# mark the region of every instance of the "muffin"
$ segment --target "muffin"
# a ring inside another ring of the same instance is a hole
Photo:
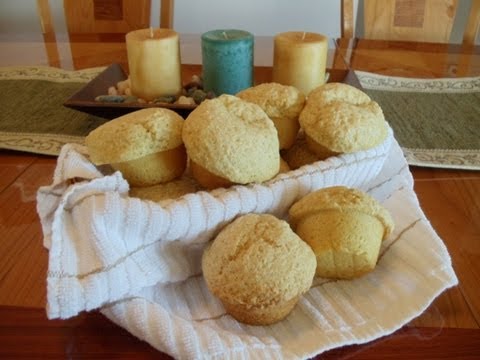
[[[104,124],[94,130],[86,137],[85,142],[92,162],[97,165],[109,164],[116,170],[120,171],[131,186],[148,186],[169,181],[179,176],[184,172],[186,165],[186,151],[181,138],[183,123],[183,118],[171,110],[159,108],[147,108],[127,114]]]
[[[207,285],[213,294],[221,300],[227,312],[236,319],[241,322],[253,325],[267,325],[279,321],[288,315],[294,307],[302,294],[309,290],[313,280],[316,265],[315,256],[311,248],[294,233],[286,222],[271,215],[263,214],[249,214],[240,217],[223,229],[205,251],[202,258],[202,268]]]
[[[279,143],[280,149],[288,149],[294,144],[299,128],[298,117],[305,104],[305,96],[299,90],[292,86],[283,85],[276,83],[265,83],[247,89],[242,91],[236,95],[242,99],[260,106],[274,123],[278,133]]]
[[[373,270],[377,262],[381,243],[393,230],[394,225],[390,214],[371,196],[358,190],[340,186],[318,190],[306,196],[294,204],[289,210],[290,222],[296,233],[311,246],[316,256],[317,262],[316,276],[331,278],[349,279],[358,277]]]
[[[311,164],[317,161],[319,161],[319,157],[310,150],[307,145],[304,132],[300,132],[299,136],[293,146],[287,150],[284,150],[280,153],[285,160],[290,168],[294,170],[299,168],[304,165]]]
[[[229,95],[222,95],[220,97],[202,102],[185,120],[182,136],[190,161],[190,167],[193,177],[205,188],[227,187],[233,184],[245,184],[253,182],[263,182],[275,176],[279,170],[280,159],[277,132],[272,122],[265,113],[258,105],[244,101],[237,97]]]
[[[281,157],[280,158],[280,163],[279,170],[279,174],[282,173],[286,173],[290,171],[291,170],[287,162]]]
[[[191,178],[184,176],[180,178],[170,181],[166,183],[162,183],[146,187],[134,187],[130,188],[129,195],[132,197],[136,197],[144,200],[148,200],[158,202],[165,200],[175,199],[189,193],[193,193],[201,189],[199,185]]]
[[[382,143],[388,135],[388,126],[384,118],[383,112],[378,104],[370,99],[368,95],[356,88],[342,83],[329,83],[315,89],[309,94],[306,104],[299,117],[300,124],[305,133],[308,148],[321,159],[340,154],[366,150]]]

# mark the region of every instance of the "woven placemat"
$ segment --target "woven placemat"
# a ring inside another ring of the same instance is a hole
[[[67,143],[83,143],[85,136],[92,130],[108,120],[63,107],[63,102],[101,72],[104,68],[97,68],[78,71],[66,71],[58,68],[42,67],[8,67],[0,69],[0,106],[1,110],[0,125],[0,148],[24,151],[34,153],[52,155],[58,155],[62,146]]]
[[[366,92],[381,105],[386,118],[394,130],[395,137],[400,144],[410,165],[479,170],[480,166],[480,77],[475,77],[455,79],[416,79],[386,76],[356,71],[357,75]]]

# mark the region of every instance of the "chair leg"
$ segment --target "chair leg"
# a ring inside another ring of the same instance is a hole
[[[163,0],[161,1],[160,18],[160,27],[163,28],[173,28],[174,12],[174,0]]]
[[[341,38],[352,38],[353,36],[354,19],[353,14],[354,10],[353,9],[353,0],[341,0]]]
[[[465,28],[463,39],[463,44],[473,46],[480,27],[480,0],[472,0],[472,2],[468,19],[467,24]]]
[[[37,0],[37,9],[39,17],[43,35],[46,53],[49,65],[56,67],[60,67],[60,57],[56,40],[55,32],[53,24],[52,19],[50,8],[48,0]]]

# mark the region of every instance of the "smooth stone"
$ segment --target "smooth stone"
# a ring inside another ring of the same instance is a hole
[[[104,103],[122,103],[125,101],[125,97],[120,95],[100,95],[95,98],[95,102],[96,101]]]

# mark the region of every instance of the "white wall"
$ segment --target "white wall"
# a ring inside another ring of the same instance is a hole
[[[280,32],[295,30],[320,32],[330,37],[340,37],[340,0],[299,0],[295,1],[287,0],[175,0],[174,22],[176,30],[182,33],[200,33],[217,28],[237,28],[247,30],[258,36],[271,36]],[[160,0],[153,0],[152,7],[153,20],[158,22],[159,6]]]
[[[266,66],[272,64],[273,54],[273,41],[267,38],[281,32],[290,31],[305,31],[321,33],[332,39],[340,37],[340,0],[303,0],[299,1],[283,0],[175,0],[174,19],[174,29],[181,34],[182,52],[182,61],[186,63],[200,63],[200,45],[199,34],[214,29],[222,29],[233,28],[247,30],[255,35],[255,64]],[[159,26],[160,0],[152,0],[152,11],[151,22],[153,26]],[[356,7],[359,0],[354,0]]]
[[[30,0],[24,1],[4,0],[0,0],[0,33],[18,33],[22,32],[27,33],[41,33],[41,28],[38,19],[36,1]]]

